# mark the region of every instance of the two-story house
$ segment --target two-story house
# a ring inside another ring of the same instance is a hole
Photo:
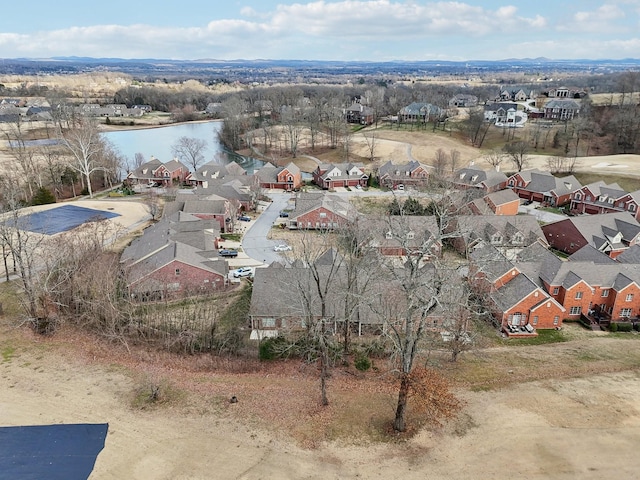
[[[572,193],[583,187],[573,175],[560,178],[556,177],[550,173],[534,169],[515,173],[508,178],[507,185],[510,188],[521,198],[529,201],[533,201],[548,205],[557,207],[562,206],[570,202]]]
[[[378,180],[380,185],[395,189],[399,185],[416,185],[425,183],[429,177],[428,166],[415,161],[410,161],[403,164],[395,164],[390,160],[378,168]]]
[[[636,220],[640,220],[640,189],[630,193],[624,190],[616,183],[608,185],[603,181],[598,181],[585,186],[571,194],[571,200],[570,211],[575,214],[597,214],[619,212],[625,211],[630,213]]]
[[[364,171],[364,166],[359,163],[343,163],[341,164],[320,164],[313,172],[313,179],[314,183],[324,189],[331,189],[339,187],[354,187],[358,185],[365,188],[369,177]]]

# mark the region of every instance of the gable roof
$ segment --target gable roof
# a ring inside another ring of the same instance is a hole
[[[454,183],[462,184],[471,186],[480,187],[483,185],[487,187],[494,187],[502,183],[506,183],[507,177],[505,174],[494,169],[488,170],[484,170],[474,166],[470,166],[457,170],[453,179]]]
[[[558,196],[566,195],[582,188],[580,182],[572,175],[559,178],[554,176],[549,172],[545,172],[535,169],[518,172],[514,175],[518,175],[525,181],[526,185],[517,187],[518,189],[535,192],[548,193],[554,193]]]
[[[323,208],[333,213],[346,219],[356,218],[357,211],[350,202],[337,195],[321,192],[300,192],[296,198],[295,208],[289,217],[292,221],[301,216],[319,208]]]

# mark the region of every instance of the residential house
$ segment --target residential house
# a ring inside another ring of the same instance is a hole
[[[429,103],[419,102],[414,102],[402,108],[398,113],[398,121],[401,123],[426,123],[442,116],[443,112],[441,108]]]
[[[462,189],[469,188],[475,188],[483,191],[489,193],[504,189],[507,184],[507,176],[502,172],[495,170],[485,170],[471,165],[457,170],[453,176],[452,181],[456,188]]]
[[[567,254],[572,254],[585,246],[590,245],[599,251],[605,253],[614,259],[632,245],[640,243],[640,224],[629,212],[617,212],[591,216],[570,217],[566,219],[544,225],[542,229],[548,244],[554,248]]]
[[[439,237],[439,227],[435,216],[423,216],[404,215],[400,216],[390,216],[382,218],[370,217],[360,218],[359,223],[365,224],[369,237],[369,246],[375,249],[384,256],[394,256],[401,257],[411,255],[420,255],[426,259],[436,256],[440,256],[442,251],[442,243]]]
[[[185,183],[194,186],[208,187],[208,182],[212,180],[223,179],[228,176],[235,176],[246,175],[247,172],[236,162],[234,162],[224,165],[213,161],[205,164],[200,167],[194,172],[189,173],[185,179]]]
[[[232,211],[232,206],[229,200],[214,194],[206,194],[200,195],[192,190],[182,191],[177,193],[175,201],[165,204],[164,211],[164,215],[170,215],[176,212],[184,212],[204,220],[215,220],[220,230],[226,232],[233,231],[233,221],[231,221]]]
[[[554,87],[545,92],[547,97],[552,98],[577,99],[585,97],[588,93],[583,89],[578,88],[558,87]]]
[[[578,116],[580,110],[580,106],[575,100],[551,100],[544,105],[544,118],[549,120],[564,121],[571,120]]]
[[[313,179],[314,183],[324,189],[331,189],[339,187],[355,187],[357,184],[363,187],[367,185],[368,176],[364,171],[363,165],[359,163],[344,163],[340,164],[321,164],[313,171]]]
[[[348,123],[353,123],[363,125],[370,125],[374,123],[375,117],[375,113],[372,108],[362,104],[359,102],[354,102],[351,106],[345,109],[344,112],[345,118]]]
[[[640,190],[629,193],[622,189],[619,185],[615,183],[609,185],[601,180],[585,186],[578,190],[572,193],[571,198],[570,211],[575,214],[597,214],[619,212],[625,211],[630,213],[636,220],[640,220]]]
[[[449,107],[454,108],[465,108],[476,107],[478,104],[478,97],[474,95],[466,94],[457,94],[449,100]]]
[[[521,198],[530,201],[534,201],[551,206],[560,207],[570,202],[572,193],[583,187],[573,175],[559,178],[548,172],[545,172],[535,169],[518,172],[510,176],[507,181],[507,186],[511,188]]]
[[[488,214],[513,216],[517,215],[520,204],[520,198],[510,188],[490,193],[480,198],[471,201],[468,205],[472,213],[476,215],[484,215]]]
[[[395,164],[390,160],[378,168],[378,180],[380,185],[395,189],[399,185],[416,185],[425,183],[429,177],[428,166],[415,161],[410,161],[403,164]]]
[[[484,117],[485,121],[492,122],[498,126],[514,126],[524,124],[527,119],[527,114],[523,111],[518,109],[518,105],[514,103],[492,103],[484,106]]]
[[[493,246],[489,244],[484,244],[474,249],[470,254],[470,270],[469,279],[473,286],[487,302],[488,306],[501,330],[511,337],[519,337],[537,335],[537,329],[549,329],[561,327],[565,312],[565,308],[548,294],[536,280],[535,275],[531,276],[526,273],[516,264],[508,260]]]
[[[337,195],[328,194],[324,192],[301,192],[296,195],[295,208],[288,216],[288,229],[334,229],[356,219],[357,212],[354,206],[346,199],[344,199]]]
[[[126,180],[129,184],[136,185],[141,184],[146,185],[161,186],[169,186],[178,183],[183,183],[186,179],[189,173],[189,169],[183,164],[175,159],[168,162],[164,163],[152,156],[150,160],[134,170],[128,173]]]
[[[447,232],[450,236],[454,232],[457,237],[452,240],[453,247],[459,252],[464,255],[481,245],[486,244],[492,245],[508,260],[512,260],[524,249],[537,242],[546,247],[548,246],[543,232],[535,217],[527,215],[462,215],[455,218]]]
[[[606,323],[612,321],[621,321],[637,318],[640,313],[640,265],[636,264],[604,263],[585,260],[571,260],[566,262],[558,261],[554,268],[540,269],[540,277],[550,295],[567,309],[567,318],[578,319],[584,316],[599,323]]]
[[[315,260],[313,270],[301,262],[285,267],[279,264],[273,264],[266,268],[256,269],[253,283],[249,315],[252,339],[260,339],[303,330],[309,321],[323,321],[328,329],[334,332],[341,331],[347,314],[350,318],[352,328],[360,335],[368,331],[379,331],[383,329],[384,322],[382,317],[373,313],[367,305],[360,305],[354,312],[348,312],[345,291],[346,270],[343,263],[335,258],[336,252],[330,250]],[[322,296],[318,295],[317,281],[313,278],[316,273],[322,285],[326,285]],[[373,280],[367,287],[373,291],[381,289]]]
[[[186,295],[206,294],[225,288],[228,284],[228,263],[219,257],[215,246],[219,231],[215,222],[205,221],[183,213],[177,213],[149,227],[126,248],[121,257],[121,263],[131,298],[137,301],[152,301],[175,298]]]
[[[302,174],[298,166],[292,162],[287,165],[282,167],[277,167],[268,162],[262,167],[254,173],[258,177],[261,188],[272,189],[279,189],[287,191],[293,191],[299,189],[302,185]]]

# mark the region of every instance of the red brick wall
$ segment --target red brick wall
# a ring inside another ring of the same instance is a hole
[[[197,294],[215,291],[225,287],[225,280],[224,276],[177,261],[173,261],[157,270],[152,273],[140,281],[132,285],[132,289],[135,290],[136,286],[143,287],[146,279],[153,279],[163,285],[165,295],[169,297],[178,297],[184,294]],[[176,274],[176,269],[179,269],[179,275]]]
[[[521,321],[520,324],[529,323],[533,324],[534,316],[538,316],[538,322],[535,328],[554,328],[562,324],[563,314],[560,308],[553,302],[549,300],[539,307],[532,311],[531,309],[547,297],[543,292],[537,290],[526,297],[515,306],[502,313],[502,324],[507,325],[509,316],[519,312],[526,316],[526,322]],[[558,325],[554,325],[554,317],[558,316]],[[549,307],[546,306],[548,302]]]
[[[340,224],[346,222],[346,219],[331,212],[323,207],[317,209],[297,217],[298,229],[309,228],[313,229],[318,228],[332,228],[334,222]],[[322,218],[321,213],[324,213],[326,216]]]

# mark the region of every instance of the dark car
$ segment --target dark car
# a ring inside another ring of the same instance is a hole
[[[237,257],[238,253],[238,251],[237,250],[223,249],[219,251],[219,255],[225,257]]]
[[[251,220],[252,219],[248,216],[244,215],[240,216],[238,218],[239,221],[250,222]]]
[[[280,217],[285,218],[289,217],[289,213],[285,211],[281,211],[279,215]]]

